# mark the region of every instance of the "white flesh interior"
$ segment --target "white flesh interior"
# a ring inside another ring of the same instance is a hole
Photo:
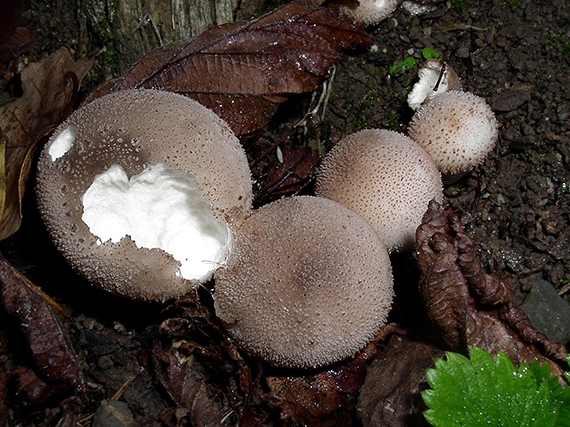
[[[127,235],[141,248],[159,248],[170,254],[181,263],[180,273],[182,277],[191,280],[205,281],[226,258],[231,245],[231,233],[226,221],[214,217],[210,202],[202,196],[194,177],[190,174],[168,166],[163,163],[159,163],[148,168],[130,179],[120,165],[113,165],[106,171],[96,176],[92,184],[82,197],[84,210],[82,218],[92,233],[103,242],[109,241],[118,242]]]
[[[425,101],[430,99],[439,94],[446,92],[449,84],[449,79],[446,71],[441,78],[440,75],[443,64],[439,64],[437,67],[429,65],[421,69],[419,73],[419,81],[414,86],[408,97],[408,104],[413,110],[417,110]],[[440,79],[437,91],[433,90]]]
[[[77,127],[74,125],[69,125],[55,136],[48,148],[48,153],[53,161],[54,161],[63,156],[72,146],[75,140],[77,132]]]

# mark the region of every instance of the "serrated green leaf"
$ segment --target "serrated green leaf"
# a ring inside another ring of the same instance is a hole
[[[566,422],[570,419],[570,411],[562,411],[562,407],[570,407],[570,395],[558,383],[556,377],[550,377],[550,368],[534,363],[530,365],[524,364],[517,368],[505,353],[498,353],[495,359],[482,349],[474,347],[471,352],[470,359],[460,354],[448,352],[445,359],[436,360],[436,368],[428,371],[426,376],[431,389],[425,390],[421,395],[429,409],[424,413],[426,420],[435,427],[467,426],[472,427],[486,426],[509,427],[551,427],[556,425],[562,427],[570,427]]]

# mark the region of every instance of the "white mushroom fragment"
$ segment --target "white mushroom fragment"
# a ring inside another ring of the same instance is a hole
[[[273,365],[290,368],[312,368],[333,363],[354,355],[374,338],[386,321],[393,297],[391,267],[387,251],[375,233],[365,220],[336,202],[319,197],[299,196],[279,200],[261,208],[250,216],[237,231],[235,247],[225,266],[216,271],[215,291],[216,313],[226,324],[230,335],[250,353]]]
[[[459,77],[456,73],[447,63],[434,59],[428,59],[424,65],[420,70],[418,74],[419,80],[414,86],[408,96],[407,100],[408,104],[413,110],[417,110],[422,104],[445,92],[455,90],[457,91],[462,89]]]
[[[450,91],[434,98],[419,109],[412,118],[408,130],[409,135],[433,158],[439,169],[444,174],[456,174],[467,171],[482,163],[493,149],[498,138],[498,123],[490,107],[484,99],[468,92]]]
[[[443,201],[441,176],[434,162],[418,144],[404,134],[386,130],[370,129],[360,131],[345,137],[325,156],[317,175],[316,195],[337,201],[360,215],[372,225],[386,245],[389,251],[404,251],[413,249],[415,245],[415,233],[431,200]]]
[[[393,13],[396,9],[398,4],[398,0],[358,0],[359,5],[343,5],[341,8],[341,12],[348,16],[356,22],[366,25],[374,25],[379,23]]]
[[[210,278],[217,267],[225,261],[231,248],[233,228],[243,220],[251,208],[252,194],[250,171],[245,154],[239,142],[227,125],[212,112],[195,101],[180,95],[152,90],[130,90],[117,92],[98,99],[72,114],[56,131],[42,152],[38,163],[37,196],[40,213],[55,244],[70,264],[90,281],[111,292],[135,299],[160,301],[181,295]]]

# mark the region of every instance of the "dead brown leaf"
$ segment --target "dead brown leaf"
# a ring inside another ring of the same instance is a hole
[[[226,417],[232,412],[228,402],[224,402],[215,395],[209,386],[207,378],[199,372],[193,358],[181,355],[172,347],[169,352],[156,345],[154,352],[154,363],[157,369],[156,371],[160,380],[178,406],[186,410],[184,414],[194,426],[217,426],[230,425],[224,421],[230,419]],[[180,416],[180,412],[174,415]]]
[[[193,98],[213,110],[229,124],[236,134],[242,135],[263,127],[272,117],[278,105],[286,100],[289,95],[311,91],[327,76],[330,68],[341,60],[340,50],[360,45],[368,45],[372,41],[360,27],[355,27],[349,20],[340,18],[336,6],[321,7],[322,0],[299,0],[290,3],[250,23],[232,23],[209,29],[191,42],[180,42],[154,51],[142,58],[118,84],[114,90],[133,88],[154,88],[176,92]]]
[[[38,141],[54,129],[71,111],[80,82],[92,64],[91,60],[74,60],[73,53],[69,48],[62,47],[39,62],[28,64],[21,72],[23,94],[0,107],[0,240],[7,238],[19,229],[21,218],[21,206],[25,185],[28,179],[33,152]]]
[[[32,21],[33,15],[29,8],[29,1],[25,0],[4,0],[2,3],[2,13],[0,13],[0,91],[4,91],[10,80],[21,68],[25,64],[19,55],[31,49],[35,42],[36,35],[32,27]]]
[[[175,307],[176,315],[163,322],[160,329],[168,344],[156,346],[154,350],[154,363],[158,378],[177,406],[166,410],[163,414],[163,421],[170,426],[185,425],[186,420],[196,426],[225,425],[238,425],[245,427],[261,425],[266,417],[265,412],[254,405],[258,394],[258,379],[253,378],[251,368],[243,358],[236,343],[229,339],[218,318],[207,308],[203,305],[196,292],[177,300]]]
[[[286,147],[282,149],[282,161],[277,160],[269,169],[266,180],[263,181],[255,195],[256,202],[261,205],[281,197],[295,194],[306,186],[310,182],[313,177],[314,171],[320,160],[318,152],[306,147]]]
[[[21,390],[29,389],[26,384],[31,382],[37,385],[46,380],[45,387],[51,386],[82,396],[85,392],[85,381],[74,350],[70,343],[70,339],[58,320],[51,307],[37,289],[18,271],[0,256],[0,295],[7,313],[17,319],[21,330],[25,336],[36,364],[33,372],[26,369],[20,372],[19,378],[23,381]],[[46,396],[51,394],[46,390]]]
[[[270,389],[265,397],[271,405],[280,409],[280,419],[284,426],[308,425],[315,427],[349,426],[353,425],[352,412],[356,403],[356,395],[365,379],[367,364],[376,354],[376,342],[373,342],[357,356],[347,362],[318,373],[302,375],[266,375],[265,380]]]
[[[500,350],[505,353],[517,364],[524,362],[530,363],[534,358],[549,362],[555,372],[560,373],[565,363],[566,348],[561,344],[550,342],[548,338],[533,327],[527,317],[515,304],[515,295],[505,279],[486,273],[477,258],[476,246],[465,233],[456,212],[449,208],[445,209],[439,204],[432,202],[417,232],[418,251],[417,257],[422,273],[420,281],[420,288],[426,304],[429,315],[441,330],[444,338],[452,350],[466,353],[468,347],[476,345],[493,354]]]
[[[444,350],[430,344],[412,340],[405,336],[393,335],[387,347],[370,365],[358,399],[357,412],[360,419],[365,427],[387,426],[394,427],[421,426],[428,425],[424,418],[422,413],[426,409],[422,402],[420,392],[428,386],[424,376],[427,369],[433,367],[435,359],[444,355]]]
[[[6,407],[7,389],[8,378],[6,366],[5,362],[0,362],[0,426],[8,426],[8,408]],[[2,356],[6,353],[7,349],[7,345],[8,337],[4,331],[0,330],[0,356]]]

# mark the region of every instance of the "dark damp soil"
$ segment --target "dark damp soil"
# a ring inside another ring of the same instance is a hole
[[[377,43],[371,50],[350,53],[336,69],[325,114],[318,127],[308,129],[309,138],[296,137],[296,144],[316,143],[321,149],[328,150],[341,138],[362,128],[384,128],[404,132],[413,113],[406,103],[406,97],[416,79],[423,47],[431,47],[458,72],[465,89],[485,98],[493,108],[500,124],[500,136],[494,152],[480,167],[445,187],[445,201],[461,212],[461,219],[468,233],[479,246],[480,259],[488,271],[516,277],[516,292],[521,301],[539,278],[547,281],[565,301],[570,301],[570,6],[566,0],[448,0],[426,13],[414,16],[400,8],[381,24],[368,30]],[[106,425],[89,417],[98,409],[119,412],[125,421],[116,426],[138,425],[161,426],[160,415],[173,403],[154,375],[151,361],[153,346],[157,339],[165,305],[127,302],[96,290],[76,276],[55,253],[35,212],[33,194],[29,192],[25,204],[23,227],[17,235],[2,244],[2,252],[25,274],[67,310],[73,319],[67,323],[88,383],[89,401],[82,410],[80,425]],[[9,415],[17,426],[49,426],[58,424],[62,412],[58,399],[35,405],[13,396],[8,399]],[[399,76],[388,76],[389,67],[410,56],[416,59],[416,67]],[[0,355],[5,366],[12,367],[27,359],[27,352],[12,349]],[[261,181],[275,154],[271,154],[254,168],[254,176]],[[258,145],[250,140],[245,143],[252,159],[260,155]],[[308,111],[313,105],[308,98],[302,98],[293,109]],[[119,398],[126,406],[112,407],[109,400],[126,384]],[[310,183],[300,191],[310,192]]]

